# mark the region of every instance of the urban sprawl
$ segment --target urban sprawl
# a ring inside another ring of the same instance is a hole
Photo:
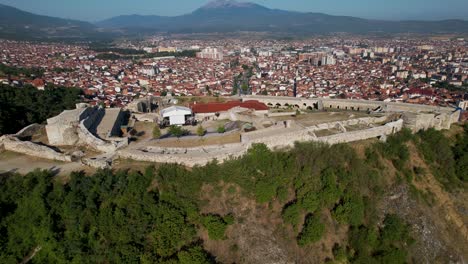
[[[183,40],[154,37],[138,42],[124,41],[114,44],[113,48],[95,48],[90,45],[51,44],[0,40],[0,63],[2,67],[31,68],[41,69],[40,76],[20,74],[0,74],[0,83],[21,87],[29,83],[40,90],[50,85],[82,88],[90,105],[100,104],[109,107],[124,107],[135,99],[150,96],[230,96],[245,95],[294,96],[304,98],[324,98],[355,99],[446,106],[455,106],[467,97],[468,77],[468,41],[462,38],[444,37],[431,38],[413,37],[399,37],[387,38],[347,36],[343,37],[321,37],[300,41],[223,39],[219,40]]]

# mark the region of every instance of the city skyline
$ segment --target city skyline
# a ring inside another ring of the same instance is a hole
[[[425,1],[421,0],[415,0],[410,3],[403,0],[386,1],[359,0],[355,1],[337,0],[330,1],[320,0],[313,1],[297,0],[286,1],[274,0],[256,0],[250,1],[270,8],[304,12],[317,12],[335,15],[351,16],[371,19],[394,20],[406,20],[410,19],[419,20],[468,19],[468,2],[461,0],[438,1],[434,0]],[[1,4],[10,5],[26,11],[43,15],[94,22],[120,15],[138,14],[145,15],[175,16],[189,13],[209,2],[208,0],[178,0],[173,3],[169,3],[158,0],[135,0],[99,1],[85,0],[78,2],[68,2],[56,0],[44,0],[39,2],[30,0],[0,0]]]

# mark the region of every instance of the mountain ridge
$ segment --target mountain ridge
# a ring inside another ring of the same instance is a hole
[[[192,12],[177,16],[143,15],[134,14],[117,16],[94,23],[70,19],[39,15],[0,3],[0,38],[13,39],[107,39],[118,35],[151,34],[159,32],[168,33],[228,33],[244,31],[259,32],[281,33],[300,35],[323,34],[340,32],[351,33],[468,33],[468,20],[450,19],[434,21],[405,20],[401,21],[373,20],[349,16],[337,16],[314,12],[289,11],[269,8],[255,3],[224,0],[216,0],[208,3]]]
[[[190,13],[178,16],[138,15],[127,16],[123,15],[101,21],[95,24],[105,28],[137,28],[152,29],[156,31],[177,32],[217,32],[250,31],[288,32],[303,33],[325,33],[336,32],[359,33],[381,32],[390,33],[434,33],[441,32],[445,33],[468,32],[468,21],[455,19],[435,21],[404,20],[400,21],[393,21],[370,19],[348,16],[337,16],[314,12],[303,12],[272,9],[255,3],[224,0],[217,0],[208,3]]]
[[[0,37],[11,39],[24,39],[65,38],[80,39],[97,36],[103,33],[98,31],[98,27],[91,23],[77,20],[53,17],[52,16],[40,15],[25,11],[8,5],[0,4]]]

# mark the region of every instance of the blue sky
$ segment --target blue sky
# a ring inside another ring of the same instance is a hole
[[[272,8],[309,12],[321,12],[334,15],[346,15],[370,18],[394,20],[407,19],[420,19],[431,20],[456,18],[468,20],[468,0],[342,0],[251,0],[257,3]],[[208,0],[93,0],[0,0],[0,3],[7,4],[28,11],[39,14],[90,21],[96,21],[123,14],[162,15],[178,15],[190,12],[210,1]]]

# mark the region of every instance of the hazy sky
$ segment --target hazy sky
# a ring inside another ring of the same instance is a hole
[[[321,12],[334,15],[346,15],[366,18],[389,19],[393,20],[404,19],[425,19],[430,20],[455,18],[468,20],[468,0],[251,0],[257,3],[272,8],[309,12]],[[159,15],[178,15],[190,12],[210,1],[205,0],[90,0],[0,0],[1,3],[13,6],[28,11],[39,14],[90,21],[102,20],[113,16],[126,14]]]

